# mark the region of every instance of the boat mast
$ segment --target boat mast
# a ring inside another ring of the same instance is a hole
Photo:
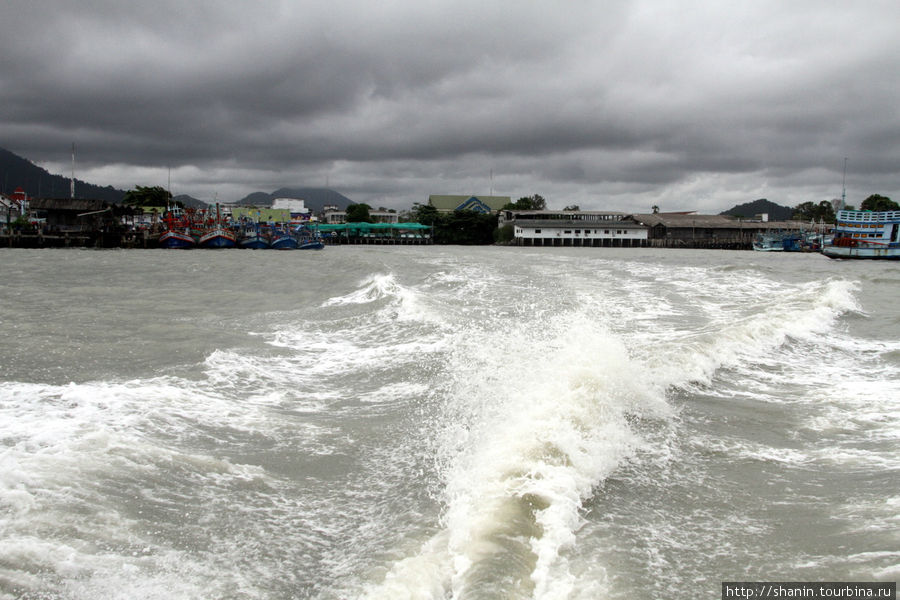
[[[846,189],[845,182],[846,178],[847,156],[844,159],[844,165],[842,183],[842,190],[841,205],[840,209],[843,210],[845,207]]]

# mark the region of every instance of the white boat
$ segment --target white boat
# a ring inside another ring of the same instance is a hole
[[[842,210],[838,212],[833,238],[831,242],[823,246],[822,253],[831,258],[874,259],[900,259],[900,211],[885,211],[879,212]]]

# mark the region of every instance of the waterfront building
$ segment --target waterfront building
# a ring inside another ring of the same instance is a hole
[[[291,220],[297,221],[310,219],[310,210],[305,205],[305,200],[292,198],[276,198],[273,202],[272,209],[277,210],[287,210]]]
[[[30,212],[38,222],[48,229],[63,231],[87,231],[98,230],[117,221],[111,206],[102,200],[92,199],[50,198],[32,198],[29,203]]]
[[[642,247],[647,245],[648,229],[625,213],[605,211],[525,211],[503,210],[499,216],[498,224],[501,228],[509,224],[513,229],[513,243],[522,246],[575,246],[598,247]]]
[[[705,215],[692,212],[635,214],[631,218],[648,228],[648,245],[656,247],[721,248],[750,249],[753,240],[757,235],[775,232],[791,233],[810,229],[810,224],[797,221],[770,221],[766,219],[743,219],[725,215]]]
[[[383,223],[394,224],[399,222],[399,216],[397,212],[370,210],[369,215],[373,223]],[[343,224],[347,222],[346,211],[334,208],[327,210],[323,213],[322,220],[323,224]]]
[[[12,195],[8,196],[4,194],[0,196],[0,210],[5,223],[10,223],[27,213],[27,196],[23,189],[19,186]]]

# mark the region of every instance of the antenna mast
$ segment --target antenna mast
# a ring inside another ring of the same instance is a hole
[[[842,211],[845,207],[846,189],[845,185],[846,175],[847,159],[845,156],[844,161],[844,165],[842,183],[842,190],[841,207]]]
[[[75,169],[75,144],[73,141],[72,148],[72,171],[70,183],[70,199],[74,199],[75,195],[75,179],[74,175]]]

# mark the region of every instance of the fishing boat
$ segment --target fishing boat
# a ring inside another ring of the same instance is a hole
[[[170,249],[189,249],[195,247],[197,242],[195,238],[191,235],[191,230],[190,215],[177,210],[167,211],[163,219],[168,229],[160,235],[158,242],[159,248]]]
[[[198,243],[200,247],[207,248],[234,248],[237,244],[237,238],[233,231],[223,226],[215,226],[206,230],[200,237]]]
[[[299,246],[297,239],[292,234],[288,227],[282,226],[274,226],[271,230],[271,237],[270,246],[272,249],[285,250],[290,250],[297,249]]]
[[[324,243],[319,240],[308,240],[300,243],[298,247],[302,250],[320,250],[324,249]]]
[[[158,243],[160,248],[169,249],[190,249],[196,247],[196,240],[190,234],[190,230],[181,230],[169,229],[160,235]]]
[[[302,224],[294,228],[294,236],[297,241],[299,250],[319,250],[324,249],[324,244],[320,234],[317,228],[312,228],[305,224]]]
[[[758,234],[752,243],[752,250],[766,252],[818,252],[821,244],[821,236],[814,231],[794,231],[790,232],[778,231]]]
[[[847,210],[840,210],[837,216],[832,242],[823,246],[822,253],[830,258],[875,259],[900,259],[900,211],[886,211],[878,212]]]
[[[784,252],[817,252],[821,250],[822,239],[822,235],[814,231],[805,231],[803,232],[796,232],[785,236],[782,240],[782,244]]]
[[[784,234],[780,232],[771,232],[766,234],[761,233],[756,236],[751,244],[754,251],[769,252],[780,252],[784,251]]]
[[[269,248],[269,240],[258,224],[253,224],[242,228],[239,238],[239,246],[244,249],[265,249]]]
[[[234,231],[225,225],[221,216],[218,203],[216,205],[216,215],[214,220],[210,219],[206,221],[206,227],[199,236],[198,245],[204,248],[233,248],[237,246],[237,237]]]

